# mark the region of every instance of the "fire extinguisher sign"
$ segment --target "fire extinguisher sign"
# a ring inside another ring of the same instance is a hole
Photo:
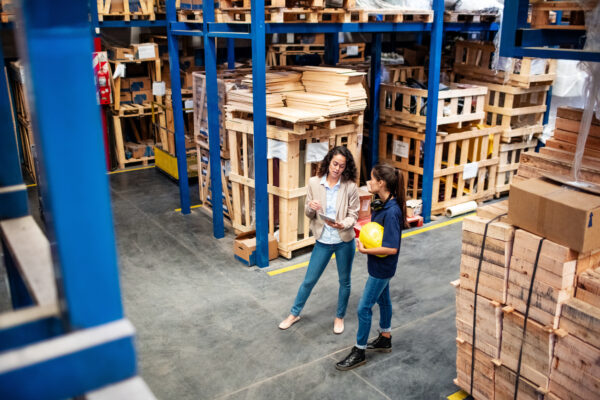
[[[100,105],[105,105],[111,104],[111,96],[110,73],[110,68],[109,66],[107,52],[103,51],[101,52],[93,52],[93,65],[97,91],[97,97]]]

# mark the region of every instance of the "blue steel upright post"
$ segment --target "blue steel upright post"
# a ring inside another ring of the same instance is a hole
[[[382,37],[382,33],[375,33],[372,35],[371,50],[371,73],[370,92],[369,133],[369,153],[367,166],[369,171],[378,162],[379,142],[379,109],[380,107],[379,98],[381,78],[381,59]]]
[[[339,33],[329,33],[325,35],[325,54],[324,59],[325,63],[332,66],[336,66],[339,60]]]
[[[231,38],[227,38],[227,61],[228,69],[235,69],[235,39]]]
[[[180,191],[180,202],[182,214],[190,214],[190,198],[187,168],[187,158],[185,140],[180,74],[179,67],[179,53],[178,38],[173,34],[171,29],[168,26],[167,35],[171,84],[171,97],[173,112],[175,135],[175,147],[177,159],[178,176],[179,178],[178,182]],[[167,24],[176,21],[175,0],[167,0],[166,6]]]
[[[431,216],[434,169],[435,152],[436,148],[437,130],[438,101],[441,65],[441,56],[443,28],[444,0],[434,0],[433,4],[434,18],[430,42],[429,71],[428,81],[427,114],[425,135],[424,162],[423,169],[422,212],[426,222],[430,222]]]
[[[209,141],[209,154],[211,182],[211,196],[213,231],[213,235],[217,238],[224,238],[224,225],[222,191],[220,141],[219,92],[218,88],[217,67],[216,38],[208,36],[208,24],[214,21],[214,0],[203,0],[203,20],[205,67],[205,86],[207,102],[208,129]]]
[[[264,0],[252,0],[251,9],[252,62],[253,88],[253,138],[254,142],[255,186],[256,231],[257,253],[257,264],[260,268],[269,266],[268,247],[269,217],[269,210],[267,184],[268,173],[267,166],[266,108],[266,78],[265,61],[266,57],[265,44],[265,17]]]

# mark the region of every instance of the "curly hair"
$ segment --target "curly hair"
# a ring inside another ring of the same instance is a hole
[[[329,151],[323,160],[321,161],[317,175],[320,177],[327,175],[329,166],[332,160],[335,155],[342,155],[346,160],[346,165],[344,170],[342,174],[342,182],[351,181],[355,181],[357,176],[357,171],[355,163],[352,154],[346,147],[342,146],[338,146],[329,150]]]

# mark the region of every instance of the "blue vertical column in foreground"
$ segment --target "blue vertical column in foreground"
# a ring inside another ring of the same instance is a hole
[[[0,77],[0,186],[0,220],[28,215],[28,204],[27,189],[23,181],[17,139],[12,116],[7,82],[4,72]],[[4,57],[2,44],[0,42],[0,64],[4,71]]]
[[[179,49],[177,36],[173,35],[169,25],[167,31],[167,36],[169,55],[169,60],[171,83],[171,97],[173,112],[175,135],[175,146],[176,150],[180,195],[181,214],[190,214],[190,199],[187,169],[187,156],[186,152],[182,102],[181,87],[181,81],[179,69]],[[167,0],[166,8],[167,14],[167,25],[176,21],[175,0]]]
[[[324,61],[326,65],[336,66],[339,60],[339,35],[336,31],[336,33],[331,33],[325,34],[325,54]]]
[[[208,29],[208,23],[214,22],[214,0],[203,0],[203,7],[204,49],[205,57],[205,87],[207,100],[208,129],[209,139],[209,164],[211,179],[211,197],[213,229],[213,234],[216,238],[220,238],[224,237],[224,226],[221,169],[220,139],[219,96],[217,76],[217,67],[216,38],[212,38],[207,35]]]
[[[379,134],[379,113],[380,105],[379,98],[381,78],[381,57],[382,37],[381,33],[372,34],[371,51],[371,66],[370,70],[371,75],[370,88],[370,102],[369,125],[370,129],[369,136],[369,153],[367,166],[369,171],[378,162]]]
[[[106,174],[99,106],[97,102],[92,63],[93,41],[89,20],[88,2],[73,2],[69,0],[56,0],[50,4],[43,0],[24,0],[22,4],[19,38],[20,52],[26,69],[29,97],[32,101],[32,123],[40,158],[41,176],[39,180],[43,195],[48,225],[48,233],[55,268],[62,285],[60,290],[66,306],[68,327],[73,330],[92,327],[123,318],[108,178]],[[126,362],[135,368],[135,358]]]
[[[425,141],[423,173],[423,189],[422,193],[423,207],[422,212],[426,222],[430,221],[431,215],[435,152],[436,148],[437,128],[438,100],[440,77],[443,28],[444,0],[434,0],[433,6],[434,12],[434,20],[431,34],[430,47],[427,108],[426,133]]]
[[[265,61],[266,57],[265,46],[265,21],[264,0],[252,0],[251,13],[251,20],[253,83],[254,153],[255,173],[255,198],[257,253],[257,264],[260,268],[269,266],[268,248],[269,212],[267,185],[268,180],[267,159],[266,114],[266,80]]]
[[[235,69],[235,39],[231,38],[227,38],[227,57],[228,69]]]

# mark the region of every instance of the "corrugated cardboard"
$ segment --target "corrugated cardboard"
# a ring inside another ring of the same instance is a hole
[[[358,214],[358,219],[368,218],[371,214],[371,207],[372,194],[367,191],[363,189],[359,189],[360,208]]]
[[[249,266],[256,265],[256,231],[250,231],[250,232],[239,234],[234,241],[233,251],[236,258]],[[278,257],[278,244],[277,240],[273,235],[269,235],[269,261]]]
[[[570,187],[542,178],[536,178],[511,184],[509,199],[509,212],[508,216],[512,224],[580,252],[586,252],[600,248],[600,196],[576,190]]]

